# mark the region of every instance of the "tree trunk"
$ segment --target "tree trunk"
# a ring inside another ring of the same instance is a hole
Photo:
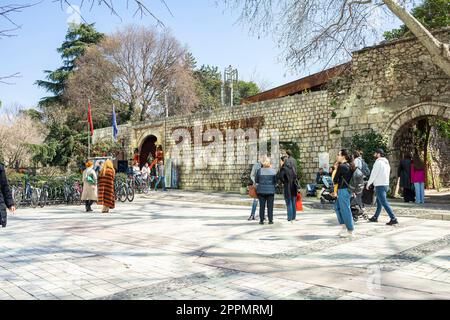
[[[424,147],[424,156],[425,174],[425,187],[428,187],[428,178],[427,180],[428,172],[428,147],[430,138],[431,126],[429,120],[427,119],[425,124],[426,132]]]
[[[431,56],[432,62],[441,69],[450,77],[450,48],[449,44],[442,43],[437,39],[413,16],[398,4],[396,0],[382,0],[387,6],[408,28],[418,39],[418,41],[424,45]]]

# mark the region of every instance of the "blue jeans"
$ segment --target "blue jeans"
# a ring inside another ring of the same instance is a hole
[[[414,183],[415,192],[416,196],[416,203],[424,203],[424,183],[422,182],[417,182],[419,183]]]
[[[338,197],[335,205],[336,215],[340,225],[345,224],[348,231],[354,231],[354,223],[350,207],[351,194],[347,188],[343,189],[338,189]]]
[[[165,177],[161,176],[160,177],[159,176],[155,186],[155,191],[156,191],[158,186],[160,182],[162,182],[163,190],[164,191],[166,191],[165,181]]]
[[[385,209],[389,216],[391,220],[397,219],[396,218],[388,202],[387,197],[387,192],[390,188],[387,186],[377,186],[375,187],[376,197],[377,206],[376,211],[374,217],[378,218],[381,212],[383,206],[384,210]]]
[[[296,197],[292,197],[290,198],[285,198],[285,201],[287,209],[287,219],[288,221],[295,220],[296,218]]]
[[[256,198],[254,198],[252,206],[251,215],[252,216],[254,217],[256,212],[258,201],[258,199]]]

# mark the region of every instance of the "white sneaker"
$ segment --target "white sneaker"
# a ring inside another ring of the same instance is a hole
[[[344,233],[341,233],[340,236],[342,238],[351,238],[353,237],[353,233],[352,231],[348,231]]]
[[[341,229],[338,233],[338,235],[339,237],[342,233],[347,232],[347,229],[345,225],[344,225],[340,227],[342,228]]]

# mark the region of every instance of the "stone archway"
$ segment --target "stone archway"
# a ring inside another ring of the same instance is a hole
[[[156,147],[157,137],[154,135],[148,135],[143,141],[140,146],[139,151],[139,159],[140,167],[142,168],[147,160],[150,153],[154,158],[156,154]]]
[[[432,116],[450,119],[450,104],[441,102],[426,102],[411,106],[403,110],[399,113],[394,116],[387,124],[382,132],[388,139],[388,147],[391,148],[394,146],[394,138],[397,132],[405,125],[416,119],[424,117]]]
[[[414,143],[414,129],[417,124],[425,119],[430,118],[450,119],[450,104],[439,102],[426,102],[408,107],[397,114],[389,121],[382,132],[388,138],[388,147],[390,151],[389,159],[392,167],[391,176],[392,177],[397,175],[397,166],[400,161],[403,154],[408,153],[412,154],[417,146]],[[446,163],[443,170],[443,172],[448,171]],[[444,143],[446,149],[449,147],[449,143]],[[440,169],[441,168],[437,167],[439,173]],[[445,153],[443,158],[446,158]]]

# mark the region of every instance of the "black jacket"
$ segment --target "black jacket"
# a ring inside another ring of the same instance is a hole
[[[335,176],[333,182],[338,185],[338,189],[343,189],[348,188],[348,186],[352,177],[353,173],[349,164],[347,163],[341,163],[338,168]]]
[[[281,181],[283,183],[284,187],[284,195],[285,199],[290,199],[297,196],[297,192],[298,187],[296,183],[296,178],[297,178],[293,169],[290,165],[290,163],[285,163],[280,169],[280,170],[277,175],[277,180]]]
[[[412,184],[411,181],[411,160],[409,159],[402,159],[400,163],[397,174],[399,178],[400,176],[400,187],[410,189]]]
[[[8,208],[12,207],[14,204],[12,194],[7,180],[6,175],[5,169],[3,164],[0,164],[0,209],[4,205]]]

